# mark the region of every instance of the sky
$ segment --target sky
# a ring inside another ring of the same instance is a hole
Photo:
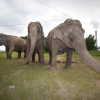
[[[85,38],[89,36],[90,34],[95,35],[95,30],[97,30],[97,45],[100,47],[100,9],[100,1],[98,0],[0,0],[0,33],[2,33],[10,35],[23,36],[27,36],[28,32],[27,31],[27,27],[30,22],[38,21],[42,24],[44,32],[44,35],[47,36],[50,30],[59,24],[63,22],[68,18],[76,19],[80,20],[85,31]],[[0,46],[0,50],[5,50],[5,48],[4,46]]]

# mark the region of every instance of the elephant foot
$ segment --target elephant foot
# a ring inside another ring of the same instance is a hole
[[[44,60],[38,60],[38,63],[42,63],[40,64],[44,63]]]
[[[49,67],[51,70],[55,70],[59,69],[55,66]]]
[[[17,59],[21,59],[21,57],[17,57]]]
[[[12,60],[12,58],[6,58],[6,60]]]
[[[36,61],[31,61],[34,63]]]
[[[41,63],[38,63],[43,66],[45,65],[45,62]]]
[[[71,69],[73,67],[69,66],[65,66],[64,69]]]
[[[45,62],[43,61],[41,62],[37,62],[41,64],[45,64]]]
[[[30,63],[29,62],[25,62],[24,65],[29,65]]]

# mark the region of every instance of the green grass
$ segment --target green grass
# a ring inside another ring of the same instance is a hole
[[[100,57],[100,51],[90,51],[89,53],[93,56],[98,57]]]
[[[67,70],[63,69],[65,63],[61,62],[64,61],[65,61],[65,54],[57,56],[57,60],[62,61],[58,63],[57,64],[58,70],[51,70],[49,69],[48,60],[49,58],[47,53],[43,54],[45,55],[45,64],[43,65],[40,64],[36,62],[37,63],[32,63],[28,66],[23,65],[24,59],[16,59],[17,57],[17,53],[14,52],[13,55],[13,59],[11,60],[5,60],[6,56],[5,52],[0,52],[0,100],[99,100],[100,98],[100,74],[97,73],[90,68],[90,66],[89,66],[83,62],[77,54],[76,52],[75,54],[74,52],[72,61],[77,63],[72,63],[72,68]],[[98,60],[100,63],[100,52],[93,51],[89,53],[94,56],[96,60]]]

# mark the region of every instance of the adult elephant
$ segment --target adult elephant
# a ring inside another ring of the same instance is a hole
[[[27,43],[26,42],[27,46],[26,57],[24,65],[25,63],[25,65],[29,64],[29,62],[32,56],[32,61],[35,61],[35,53],[38,53],[39,61],[40,63],[44,63],[44,35],[43,28],[40,22],[36,21],[37,22],[30,22],[28,26],[28,30]]]
[[[62,23],[50,31],[47,37],[47,44],[50,56],[50,67],[54,69],[55,67],[56,69],[56,58],[57,54],[61,54],[62,53],[67,52],[66,61],[65,67],[63,68],[69,68],[71,67],[72,53],[74,49],[75,49],[82,59],[88,64],[96,71],[100,73],[100,64],[92,57],[90,55],[87,50],[84,37],[84,28],[83,30],[82,25],[79,20],[68,19],[63,22],[65,23]]]
[[[5,35],[7,34],[0,33],[0,46],[4,45],[6,49],[7,60],[8,59],[12,59],[12,55],[11,57],[13,51],[17,51],[18,53],[18,57],[16,58],[21,58],[21,52],[24,52],[26,55],[25,51],[26,53],[26,40],[23,39],[17,36],[9,35]],[[24,56],[25,58],[25,55]]]

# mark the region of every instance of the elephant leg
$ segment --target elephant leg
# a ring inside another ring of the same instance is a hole
[[[49,51],[49,64],[51,64],[51,53]]]
[[[21,57],[21,52],[18,52],[18,56],[17,59],[20,59]]]
[[[66,56],[66,63],[64,69],[72,68],[71,67],[72,56],[73,50],[68,48]]]
[[[8,59],[12,59],[12,56],[11,56],[14,49],[14,47],[9,47],[8,56],[7,60]]]
[[[24,51],[24,59],[26,56],[26,51]]]
[[[39,49],[38,56],[39,63],[44,63],[44,53],[42,49],[40,51]]]
[[[38,51],[38,61],[40,64],[40,55]]]
[[[5,59],[8,59],[8,56],[9,48],[6,47],[6,54],[7,58]]]
[[[50,62],[51,60],[50,68],[53,69],[57,69],[56,63],[57,55],[57,51],[59,50],[52,48],[51,57],[49,58],[51,58]]]
[[[32,58],[32,62],[35,62],[35,53],[33,53]]]

